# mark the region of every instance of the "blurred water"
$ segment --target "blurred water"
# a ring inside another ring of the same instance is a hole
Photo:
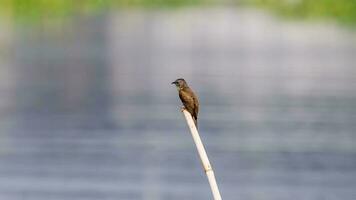
[[[213,8],[215,9],[143,10],[120,11],[98,16],[78,16],[65,20],[44,19],[40,24],[30,25],[12,23],[11,19],[3,19],[0,24],[1,63],[0,74],[0,199],[8,200],[141,199],[149,200],[184,199],[211,199],[209,187],[200,165],[194,145],[184,122],[175,88],[169,83],[178,77],[184,77],[197,92],[201,100],[200,131],[215,171],[224,199],[263,200],[293,199],[351,200],[356,198],[356,80],[356,34],[332,24],[322,24],[281,21],[259,11],[244,9]]]

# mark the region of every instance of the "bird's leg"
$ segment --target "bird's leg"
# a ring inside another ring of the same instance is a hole
[[[181,111],[182,113],[185,109],[186,110],[185,106],[183,106],[181,107]]]

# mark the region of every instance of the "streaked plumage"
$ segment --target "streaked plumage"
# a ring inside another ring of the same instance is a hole
[[[199,109],[199,102],[197,97],[190,87],[188,85],[184,79],[180,78],[175,81],[171,83],[174,84],[175,84],[179,93],[179,96],[186,110],[191,114],[196,126],[197,126],[197,122]]]

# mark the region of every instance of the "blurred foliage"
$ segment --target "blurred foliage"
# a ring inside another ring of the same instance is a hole
[[[9,14],[19,20],[31,21],[35,21],[44,17],[64,17],[74,15],[79,13],[84,14],[93,14],[111,10],[113,9],[128,8],[134,7],[137,8],[164,8],[162,7],[175,8],[185,6],[200,5],[209,3],[212,0],[1,0],[0,9],[0,13],[5,14]]]
[[[240,6],[242,4],[255,6],[270,9],[283,16],[287,16],[299,18],[327,18],[334,19],[341,22],[356,25],[356,0],[224,0],[139,0],[0,0],[0,13],[9,15],[13,17],[17,20],[36,21],[43,18],[54,17],[63,17],[72,16],[78,14],[93,14],[108,11],[115,9],[137,8],[177,8],[185,6],[220,5]]]
[[[245,3],[262,7],[270,9],[283,16],[287,16],[291,17],[311,19],[320,18],[327,18],[335,20],[340,22],[349,24],[356,25],[356,0],[244,0]]]

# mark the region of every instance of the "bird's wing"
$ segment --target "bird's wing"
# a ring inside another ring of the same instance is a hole
[[[189,92],[181,90],[179,93],[179,96],[182,102],[188,111],[192,113],[192,112],[194,109],[194,99],[193,97]]]
[[[188,105],[190,107],[189,105],[193,105],[192,106],[194,105],[194,100],[192,96],[188,93],[184,91],[180,91],[179,94],[179,96],[183,104],[186,106]]]
[[[197,96],[194,93],[190,88],[185,88],[185,89],[180,91],[179,94],[179,96],[186,109],[189,111],[194,119],[197,120],[197,118],[199,110],[199,104]]]

